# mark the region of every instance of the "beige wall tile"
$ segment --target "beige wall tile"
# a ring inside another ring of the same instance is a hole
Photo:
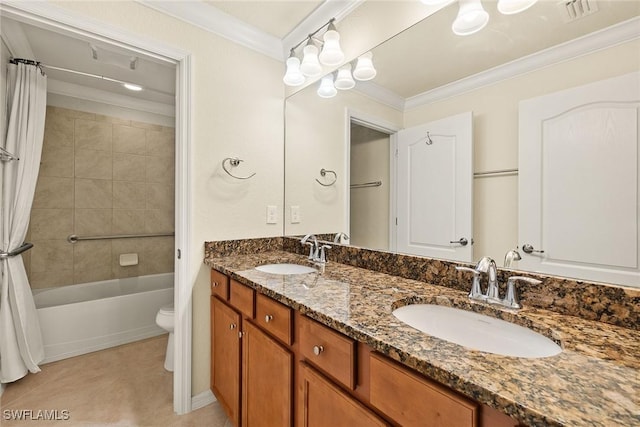
[[[156,237],[154,238],[149,238],[145,240],[145,249],[144,253],[145,257],[145,274],[155,274],[175,271],[174,270],[174,237]]]
[[[43,148],[40,166],[39,176],[46,177],[73,177],[74,171],[74,150],[72,146],[64,147],[58,146],[44,145]]]
[[[32,209],[31,213],[30,224],[31,235],[30,238],[34,241],[47,240],[66,239],[68,235],[73,233],[73,209]]]
[[[112,233],[112,209],[75,209],[74,233],[80,236],[93,235],[107,235]]]
[[[95,114],[95,121],[121,125],[130,126],[131,122],[131,120],[113,117],[99,114]]]
[[[54,114],[68,117],[73,118],[78,118],[88,120],[95,120],[96,115],[93,113],[63,108],[64,107],[59,107],[47,106],[47,114]]]
[[[147,154],[151,156],[174,157],[175,149],[175,142],[174,135],[171,133],[160,131],[149,131],[146,132],[147,136],[146,140],[147,142]]]
[[[145,209],[146,205],[146,188],[147,184],[141,182],[113,181],[113,209]]]
[[[113,214],[113,222],[112,229],[114,234],[133,234],[144,233],[145,225],[145,210],[118,209],[114,209]]]
[[[105,263],[105,264],[94,267],[89,270],[74,270],[73,279],[73,284],[80,284],[113,279],[113,275],[110,266]]]
[[[140,122],[132,121],[131,124],[134,127],[136,127],[147,130],[161,131],[163,128],[163,126],[154,124]]]
[[[149,183],[146,186],[145,196],[146,200],[146,209],[174,209],[175,194],[173,185]]]
[[[74,280],[75,282],[75,273],[81,271],[98,270],[105,266],[108,266],[110,271],[111,259],[111,240],[96,240],[94,241],[81,241],[73,245],[73,258]]]
[[[146,182],[170,184],[174,183],[174,173],[175,167],[173,158],[167,157],[156,157],[151,156],[147,157],[146,170]]]
[[[65,240],[45,240],[41,241],[33,241],[34,246],[31,250],[31,270],[32,274],[37,273],[58,271],[69,270],[73,270],[73,245]]]
[[[113,274],[114,278],[132,277],[143,275],[144,271],[143,267],[144,263],[144,256],[143,252],[144,248],[144,242],[142,238],[138,239],[123,239],[113,240],[112,245],[112,264]],[[131,266],[119,266],[119,258],[121,254],[127,254],[129,253],[136,253],[138,256],[139,265]]]
[[[38,272],[32,272],[29,278],[31,289],[40,289],[44,288],[65,286],[73,284],[73,269],[67,270],[52,271]]]
[[[113,160],[111,152],[94,150],[77,149],[75,153],[75,177],[80,178],[106,179],[111,180],[113,176]]]
[[[141,155],[146,154],[146,130],[142,128],[129,126],[114,125],[113,130],[113,151],[116,152],[136,154],[140,154]]]
[[[145,221],[145,233],[153,233],[170,232],[174,231],[175,226],[174,223],[174,210],[146,210]]]
[[[112,181],[108,180],[85,179],[75,178],[75,208],[112,208]]]
[[[105,151],[112,151],[112,126],[110,123],[91,121],[90,120],[76,119],[75,124],[75,145],[76,149],[85,149]]]
[[[145,182],[146,177],[146,157],[139,155],[120,153],[114,153],[113,158],[113,180]]]
[[[33,204],[32,208],[73,208],[74,198],[73,178],[43,177],[39,177],[36,187]]]
[[[45,120],[45,130],[43,142],[43,147],[73,147],[74,143],[74,118],[58,114],[51,114],[47,113]]]

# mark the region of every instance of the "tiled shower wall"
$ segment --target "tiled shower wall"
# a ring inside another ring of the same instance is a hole
[[[42,288],[174,271],[174,237],[161,237],[86,241],[71,244],[66,239],[71,233],[80,236],[174,232],[174,129],[166,127],[49,106],[47,110],[42,158],[27,241],[34,243],[34,248],[25,254],[25,263],[32,288]],[[119,263],[119,255],[126,253],[138,253],[139,265],[122,267]]]

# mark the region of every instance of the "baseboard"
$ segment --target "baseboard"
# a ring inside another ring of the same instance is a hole
[[[206,406],[216,401],[217,401],[211,390],[207,390],[192,397],[191,410],[194,411],[198,409]]]

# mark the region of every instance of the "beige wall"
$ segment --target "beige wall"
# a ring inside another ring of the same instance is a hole
[[[474,172],[518,168],[518,105],[519,101],[631,72],[640,69],[640,39],[574,59],[448,99],[405,112],[405,128],[471,110],[474,116]],[[501,264],[506,251],[524,243],[518,241],[518,176],[475,178],[474,183],[474,259],[490,255]]]
[[[209,389],[210,338],[209,325],[209,297],[208,270],[202,261],[204,254],[204,241],[254,237],[278,236],[282,234],[282,214],[280,210],[278,224],[266,224],[266,205],[283,206],[283,99],[284,91],[282,82],[283,64],[211,33],[160,13],[133,1],[70,2],[51,2],[69,11],[120,28],[143,39],[149,39],[190,52],[192,56],[192,79],[191,168],[189,172],[192,196],[191,215],[189,219],[191,247],[182,249],[191,253],[188,283],[193,289],[192,394],[197,394]],[[243,171],[257,172],[255,179],[239,182],[226,177],[221,167],[222,159],[230,156],[238,156],[244,160]]]
[[[48,106],[41,163],[27,238],[35,247],[23,256],[32,288],[45,288],[117,278],[171,272],[174,268],[173,257],[174,237],[86,241],[70,244],[66,239],[71,233],[80,236],[174,232],[174,171],[175,153],[174,128],[166,127],[79,111]],[[137,252],[139,261],[136,266],[119,266],[119,254]]]
[[[356,124],[351,124],[351,132],[350,181],[352,185],[380,180],[383,184],[378,187],[369,187],[350,189],[350,227],[348,232],[351,245],[383,250],[389,250],[390,183],[389,179],[390,161],[390,138],[387,134]]]
[[[6,128],[6,92],[7,70],[7,65],[10,58],[10,53],[3,40],[0,39],[0,146],[4,147]],[[0,182],[1,184],[1,177]]]

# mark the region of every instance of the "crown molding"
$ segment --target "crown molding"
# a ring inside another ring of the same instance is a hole
[[[175,107],[172,105],[143,100],[102,90],[74,84],[53,79],[48,79],[47,84],[47,92],[65,96],[129,109],[171,117],[175,117]]]
[[[569,60],[639,38],[640,38],[640,16],[593,33],[538,52],[508,63],[419,94],[406,99],[404,109],[407,110],[452,97],[503,81],[524,74]]]
[[[352,90],[370,98],[380,103],[388,106],[402,112],[405,107],[405,99],[399,95],[392,91],[371,81],[367,81],[365,82],[357,82],[355,87]]]

